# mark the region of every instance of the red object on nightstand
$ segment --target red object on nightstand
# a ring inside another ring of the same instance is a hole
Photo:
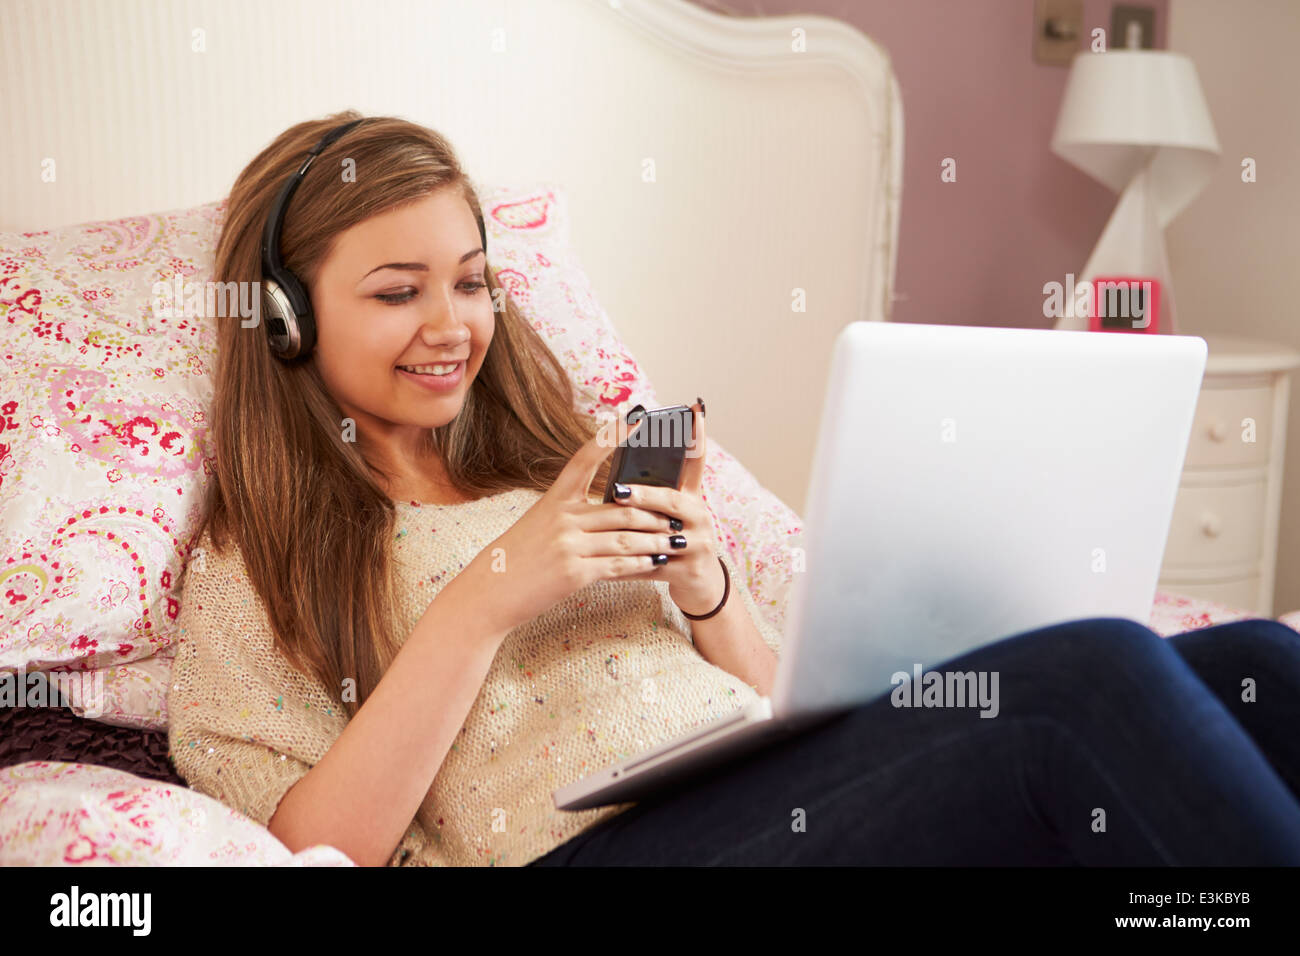
[[[1091,307],[1089,317],[1089,331],[1149,334],[1159,333],[1160,282],[1155,278],[1126,276],[1098,276],[1092,280]]]

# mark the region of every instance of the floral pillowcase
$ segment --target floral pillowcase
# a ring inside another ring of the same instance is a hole
[[[76,712],[119,726],[162,730],[183,570],[212,462],[206,434],[217,331],[213,319],[155,309],[158,291],[189,297],[184,284],[208,281],[225,210],[225,200],[187,209],[29,233],[0,233],[0,358],[9,369],[0,396],[0,671],[74,671],[103,676],[103,702],[71,701]],[[489,264],[572,377],[580,409],[601,420],[637,404],[660,405],[653,388],[621,342],[569,247],[566,201],[558,185],[479,188],[489,236]],[[801,531],[800,519],[715,441],[710,442],[704,490],[726,547],[768,621],[782,628],[790,579],[789,538]]]
[[[168,651],[172,638],[188,528],[198,516],[205,464],[202,448],[215,329],[201,320],[154,317],[153,284],[203,277],[195,263],[209,262],[219,228],[219,207],[209,204],[192,210],[74,226],[46,232],[0,234],[0,322],[5,327],[0,359],[9,367],[0,399],[0,669],[99,671],[107,691],[125,666]]]

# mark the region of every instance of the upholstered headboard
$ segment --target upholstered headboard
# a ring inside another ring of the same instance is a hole
[[[790,505],[801,511],[832,340],[844,322],[889,317],[901,184],[902,115],[897,85],[887,53],[849,25],[823,17],[728,18],[678,0],[493,0],[473,3],[333,0],[181,0],[108,4],[85,0],[8,0],[0,11],[4,90],[0,105],[0,228],[27,230],[189,206],[223,197],[242,166],[275,135],[294,122],[347,108],[405,116],[446,133],[476,181],[556,181],[572,197],[572,240],[604,307],[666,402],[706,399],[713,436]]]

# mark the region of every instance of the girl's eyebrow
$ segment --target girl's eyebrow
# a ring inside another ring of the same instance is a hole
[[[420,262],[394,262],[380,265],[369,271],[363,279],[377,271],[388,269],[408,271],[428,271],[427,264]],[[484,254],[483,248],[479,247],[467,252],[459,258],[457,265],[463,264],[477,255]]]

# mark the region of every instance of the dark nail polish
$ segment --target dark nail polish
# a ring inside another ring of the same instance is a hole
[[[674,535],[669,538],[671,547],[677,549],[685,548],[687,544],[685,537],[682,535]]]
[[[653,564],[656,566],[662,566],[668,562],[668,555],[664,554],[658,554],[653,556]]]
[[[700,412],[702,416],[706,416],[706,408],[703,399],[697,396],[696,402],[700,405]]]
[[[674,517],[670,517],[670,529],[674,531],[680,531],[684,527],[683,522],[679,519]]]
[[[630,497],[631,493],[631,489],[628,485],[616,482],[614,485],[614,497],[617,499],[626,499]]]

